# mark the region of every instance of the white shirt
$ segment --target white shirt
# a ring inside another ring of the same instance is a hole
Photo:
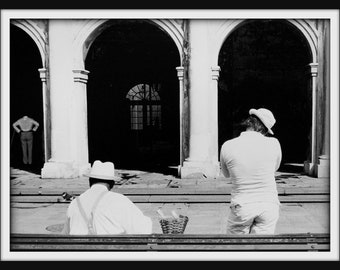
[[[271,137],[267,137],[258,132],[252,131],[246,131],[241,133],[239,137],[226,141],[222,146],[220,155],[221,171],[226,178],[231,177],[232,185],[231,198],[231,202],[236,204],[256,202],[270,202],[279,203],[275,179],[275,171],[279,168],[282,156],[281,147],[279,141],[275,138]]]
[[[150,218],[144,215],[138,207],[127,197],[121,194],[110,191],[103,185],[99,184],[94,184],[92,187],[79,196],[79,198],[87,217],[90,218],[90,212],[96,200],[105,190],[107,191],[99,202],[94,213],[93,222],[93,226],[98,234],[148,234],[152,233],[152,222]],[[79,210],[76,200],[73,200],[70,204],[67,211],[67,220],[64,229],[64,234],[81,235],[88,234],[88,228]]]

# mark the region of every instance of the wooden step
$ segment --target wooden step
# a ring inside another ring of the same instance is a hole
[[[217,195],[213,194],[203,195],[199,195],[195,194],[191,195],[181,195],[175,194],[169,195],[149,195],[131,194],[126,196],[133,202],[136,203],[230,203],[231,195]],[[69,203],[69,201],[64,201],[60,195],[13,195],[9,198],[11,203]],[[309,194],[303,195],[297,194],[299,195],[287,195],[279,196],[280,203],[330,203],[330,198],[328,194]]]
[[[10,250],[13,251],[111,251],[330,251],[330,234],[313,234],[307,233],[305,234],[260,235],[236,235],[234,236],[221,234],[203,235],[169,234],[133,235],[119,235],[85,236],[53,235],[39,234],[11,234],[10,239]]]
[[[230,195],[231,191],[231,188],[222,187],[222,188],[211,189],[197,188],[114,188],[113,191],[119,193],[126,195],[192,195]],[[60,195],[64,192],[77,196],[85,191],[81,189],[72,189],[68,188],[60,189],[42,188],[26,187],[24,188],[11,188],[11,195],[40,195],[38,194],[47,195]],[[329,187],[289,187],[285,188],[278,188],[278,195],[289,195],[294,194],[299,195],[310,194],[329,194]]]

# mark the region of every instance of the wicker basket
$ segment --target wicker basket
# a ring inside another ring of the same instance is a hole
[[[163,218],[159,220],[163,233],[164,234],[183,234],[184,232],[189,219],[187,216],[179,215],[179,218],[170,217],[168,218]]]

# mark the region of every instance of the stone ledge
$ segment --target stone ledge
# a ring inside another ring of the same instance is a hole
[[[44,166],[41,171],[41,177],[42,179],[53,178],[77,178],[81,176],[85,173],[90,169],[90,164],[78,165],[73,162],[59,162],[49,161],[44,164]]]
[[[190,178],[215,178],[219,176],[220,174],[220,168],[219,164],[211,164],[203,162],[191,161],[185,161],[182,167],[180,167],[180,177],[189,179]]]

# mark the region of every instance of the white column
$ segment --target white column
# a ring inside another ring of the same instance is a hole
[[[189,123],[190,127],[189,136],[189,157],[183,162],[183,166],[180,173],[182,178],[197,177],[197,174],[209,177],[214,177],[218,175],[219,169],[212,156],[214,141],[213,131],[210,130],[212,118],[211,111],[211,81],[212,83],[210,53],[211,53],[208,26],[206,20],[191,20],[189,37],[190,47],[189,80]]]
[[[50,106],[48,89],[47,84],[47,70],[46,68],[42,68],[38,70],[40,74],[40,76],[42,83],[43,104],[43,122],[44,120],[43,127],[44,153],[44,162],[47,162],[51,155],[50,142],[50,113]]]
[[[218,156],[218,103],[218,82],[221,68],[218,66],[214,67],[212,67],[212,75],[211,90],[210,97],[211,101],[210,103],[212,107],[211,108],[211,116],[212,114],[210,125],[210,129],[213,143],[212,150],[212,154],[211,154],[213,162],[214,163],[218,164],[219,157]]]
[[[329,22],[326,20],[320,22],[318,43],[318,48],[319,52],[318,57],[320,65],[319,68],[320,77],[318,82],[319,84],[320,93],[322,101],[318,108],[320,111],[321,119],[323,119],[323,123],[319,123],[322,127],[321,134],[322,141],[320,142],[320,146],[318,154],[318,163],[316,167],[316,176],[319,178],[326,177],[330,177],[330,61],[329,63],[330,55],[330,47],[329,26]]]
[[[180,166],[182,165],[183,161],[183,104],[184,96],[183,98],[184,80],[184,67],[177,67],[176,69],[179,82],[179,103],[180,109],[179,107],[180,126]]]
[[[71,154],[72,158],[75,162],[79,168],[79,174],[81,175],[91,167],[88,161],[88,141],[87,110],[87,101],[86,86],[88,78],[89,71],[80,69],[78,70],[73,70],[74,78],[74,87],[71,98],[71,102],[73,109],[71,116],[70,114],[71,130],[70,135],[71,145]]]
[[[318,72],[318,63],[311,63],[310,65],[309,63],[311,75],[312,82],[311,80],[312,94],[312,115],[311,146],[311,155],[310,160],[304,162],[304,169],[306,173],[310,175],[314,175],[315,173],[315,167],[317,163],[316,149],[317,137],[317,90],[316,79]]]
[[[51,158],[44,165],[42,172],[42,178],[75,178],[79,176],[79,169],[73,153],[74,148],[72,147],[73,129],[72,115],[75,111],[72,102],[72,97],[74,89],[73,60],[72,42],[74,38],[72,30],[73,23],[72,20],[52,20],[49,20],[49,68],[51,115]]]

